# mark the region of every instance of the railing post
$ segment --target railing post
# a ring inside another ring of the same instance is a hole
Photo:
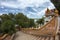
[[[56,35],[55,38],[55,40],[59,40],[59,35]]]
[[[55,18],[57,19],[57,23],[56,32],[56,36],[58,34],[59,28],[59,17]]]

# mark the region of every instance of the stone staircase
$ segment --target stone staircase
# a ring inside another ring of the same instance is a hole
[[[14,40],[55,40],[55,36],[40,36],[30,35],[20,31],[16,33],[16,38],[15,36]]]
[[[54,37],[42,37],[38,40],[55,40]]]
[[[38,36],[38,38],[37,36],[35,40],[60,40],[60,17],[53,17],[50,22],[49,22],[39,29],[37,29],[33,28],[35,29],[23,28],[20,30],[23,31],[23,32],[31,35]]]
[[[32,36],[33,40],[55,40],[55,36],[38,36],[40,37],[36,36],[34,39]]]
[[[58,23],[56,18],[54,17],[53,17],[50,22],[49,22],[39,29],[33,29],[35,28],[31,29],[27,28],[22,28],[21,31],[22,31],[29,34],[38,35],[55,35],[57,28]]]

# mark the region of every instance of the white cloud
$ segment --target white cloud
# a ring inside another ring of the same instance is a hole
[[[45,12],[46,8],[45,9],[37,13],[38,17],[39,15],[42,16],[43,16]]]
[[[3,6],[0,8],[4,8],[4,6],[12,8],[24,9],[23,10],[22,12],[24,13],[25,12],[25,8],[28,7],[32,7],[33,10],[37,12],[36,13],[32,12],[29,11],[29,15],[26,11],[27,14],[26,15],[31,18],[38,17],[38,18],[44,15],[44,13],[46,9],[44,8],[48,8],[47,7],[50,9],[53,9],[54,7],[52,3],[48,0],[9,0],[11,1],[5,0],[7,1],[3,0],[4,1],[0,0],[0,6]],[[44,7],[43,11],[42,9],[39,8],[38,10],[37,8],[40,7],[40,6],[42,7],[40,8]],[[46,2],[48,2],[45,6],[44,3]],[[11,10],[9,11],[13,11],[15,10]],[[19,11],[17,10],[16,10],[14,11]],[[6,9],[5,11],[7,11]],[[48,4],[49,3],[51,4]],[[43,5],[42,6],[42,4],[43,4]],[[47,5],[47,6],[46,7],[46,5]],[[48,6],[48,5],[49,5],[50,6]],[[40,10],[40,11],[39,12],[39,10]],[[41,12],[41,10],[42,10],[42,11]],[[35,8],[36,8],[36,9],[35,9]]]
[[[16,4],[9,2],[10,3],[6,2],[2,2],[1,5],[2,6],[4,6],[14,8],[18,8]]]
[[[4,7],[5,6],[1,6],[2,10]]]
[[[46,8],[45,9],[36,13],[30,12],[29,13],[28,15],[27,13],[27,17],[32,18],[42,18],[40,17],[44,16]],[[32,17],[32,15],[33,15],[33,16]]]
[[[3,1],[2,0],[1,5],[10,7],[19,8],[24,8],[28,6],[36,6],[37,7],[41,4],[50,0],[17,0],[15,1]]]
[[[54,9],[55,8],[53,4],[51,2],[49,7],[48,5],[49,10],[50,9]]]

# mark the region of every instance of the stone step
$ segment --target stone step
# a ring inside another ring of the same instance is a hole
[[[45,40],[45,36],[44,38],[43,36],[41,40]]]
[[[40,38],[38,37],[36,35],[34,40],[38,40]]]
[[[47,36],[45,40],[49,40],[49,36],[48,38]]]
[[[39,39],[36,40],[41,40],[43,38],[41,37],[39,37]]]
[[[50,40],[54,40],[54,37],[50,37]]]
[[[29,36],[33,39],[31,40],[35,40],[39,37],[33,36]]]

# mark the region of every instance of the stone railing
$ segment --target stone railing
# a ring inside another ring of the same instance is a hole
[[[0,35],[0,40],[1,40],[5,39],[8,35],[9,34],[5,34],[1,36]]]
[[[4,34],[4,35],[0,37],[0,40],[13,40],[14,34],[11,36],[7,34]]]
[[[45,25],[43,26],[39,29],[32,28],[34,29],[28,28],[22,28],[21,31],[25,32],[23,33],[31,34],[36,36],[40,36],[41,38],[41,40],[60,40],[59,37],[60,39],[60,35],[56,33],[57,31],[58,24],[58,20],[57,17],[53,17],[50,22],[49,22]]]
[[[40,28],[40,29],[35,29],[34,27],[32,30],[31,28],[22,28],[22,31],[23,31],[29,34],[35,34],[35,35],[45,35],[46,34],[47,35],[47,34],[50,35],[50,34],[53,34],[54,35],[56,30],[56,25],[55,25],[57,23],[55,17],[52,18],[50,22],[47,23],[47,24]],[[56,22],[56,23],[55,23]]]

